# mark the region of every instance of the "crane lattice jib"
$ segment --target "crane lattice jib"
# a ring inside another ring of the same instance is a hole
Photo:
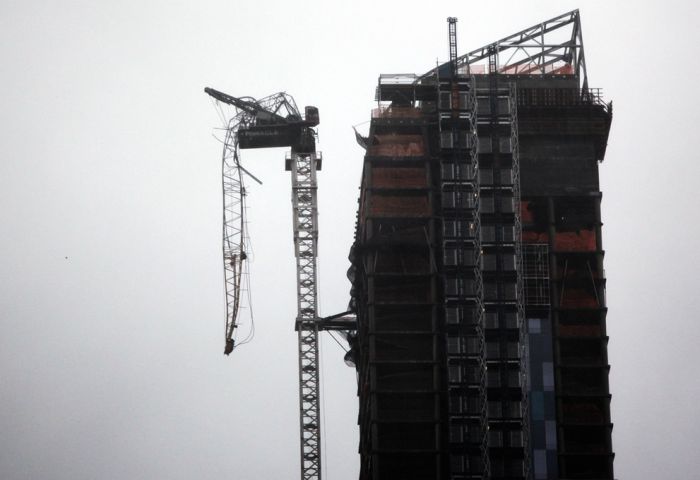
[[[241,309],[244,308],[243,284],[247,274],[248,238],[246,227],[245,208],[246,191],[244,181],[244,173],[248,173],[242,166],[240,160],[238,136],[239,131],[257,123],[279,123],[293,121],[301,118],[293,98],[283,91],[257,100],[251,97],[234,97],[207,87],[204,91],[217,100],[235,107],[235,113],[228,123],[225,136],[222,157],[223,225],[223,256],[226,298],[225,353],[230,354],[234,347]]]
[[[226,294],[225,353],[231,353],[238,324],[241,305],[241,292],[242,282],[247,272],[247,237],[245,213],[245,186],[243,180],[243,172],[239,157],[238,142],[236,134],[240,125],[250,121],[249,116],[246,112],[241,110],[230,120],[226,132],[222,156],[223,227],[222,234],[222,241],[225,287]]]

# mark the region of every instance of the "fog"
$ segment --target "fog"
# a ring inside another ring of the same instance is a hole
[[[320,109],[319,146],[325,161],[319,174],[321,315],[343,312],[349,299],[347,252],[352,242],[363,153],[350,127],[368,120],[379,73],[424,72],[448,56],[446,16],[458,16],[458,46],[460,54],[567,11],[580,7],[590,86],[603,88],[605,98],[615,103],[607,156],[600,169],[606,258],[610,376],[616,478],[692,478],[700,467],[695,444],[700,421],[696,404],[700,394],[695,356],[700,327],[696,314],[699,162],[694,140],[700,107],[694,84],[700,69],[692,57],[698,46],[698,4],[688,1],[612,2],[608,1],[470,2],[282,2],[139,2],[129,1],[5,1],[0,8],[0,426],[0,477],[4,479],[293,479],[299,477],[295,272],[292,237],[289,173],[284,171],[284,149],[243,152],[243,162],[264,184],[249,184],[248,213],[253,250],[251,277],[257,336],[229,357],[223,357],[224,302],[221,236],[220,145],[212,136],[222,124],[203,87],[210,86],[234,95],[261,97],[284,89],[301,105],[315,105]],[[343,350],[325,334],[321,335],[324,477],[334,480],[357,479],[359,468],[355,372],[343,363]]]

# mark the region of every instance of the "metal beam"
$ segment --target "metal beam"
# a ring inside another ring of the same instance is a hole
[[[317,299],[317,250],[318,232],[317,191],[316,172],[319,159],[316,153],[299,153],[292,151],[291,162],[292,197],[294,240],[297,274],[297,312],[299,367],[300,437],[301,461],[301,480],[321,480],[321,431],[318,346]]]
[[[559,61],[570,63],[574,69],[574,74],[579,77],[582,86],[585,90],[588,84],[580,22],[579,10],[573,10],[525,29],[484,46],[471,51],[437,67],[417,78],[416,82],[430,76],[435,75],[438,70],[443,71],[455,65],[459,68],[466,66],[468,71],[472,65],[488,58],[495,53],[498,62],[497,67],[498,71],[502,71],[510,67],[529,62],[538,65],[555,63]],[[571,35],[563,43],[551,38],[551,34],[565,28],[571,28]],[[507,61],[500,63],[503,52],[513,52]],[[525,73],[530,73],[537,69],[527,69]]]

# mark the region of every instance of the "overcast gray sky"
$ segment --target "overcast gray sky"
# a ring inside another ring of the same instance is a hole
[[[292,244],[289,175],[283,168],[283,149],[244,153],[244,162],[265,184],[248,186],[254,260],[251,265],[257,334],[252,343],[223,358],[224,295],[220,248],[220,146],[210,135],[221,123],[202,87],[211,86],[235,95],[263,96],[283,89],[292,94],[299,105],[314,104],[321,110],[320,143],[325,166],[319,175],[321,314],[341,312],[348,302],[347,253],[352,241],[363,152],[355,143],[350,126],[368,120],[378,73],[423,72],[447,56],[446,16],[458,16],[458,45],[461,53],[577,7],[581,9],[590,84],[614,101],[614,117],[607,155],[601,169],[609,312],[608,322],[616,477],[621,478],[692,478],[698,473],[697,434],[700,430],[697,313],[700,161],[696,143],[700,106],[696,92],[699,10],[694,1],[501,1],[494,3],[467,1],[323,2],[5,1],[0,4],[0,452],[0,479],[298,479],[298,418],[294,264]],[[355,374],[342,363],[342,350],[326,336],[322,341],[325,473],[330,480],[358,478]]]

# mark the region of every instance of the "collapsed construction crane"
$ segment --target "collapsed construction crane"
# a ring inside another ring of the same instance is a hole
[[[239,149],[265,148],[290,146],[292,151],[285,156],[285,169],[291,172],[294,240],[297,274],[297,315],[295,327],[298,333],[301,466],[301,479],[306,480],[321,480],[321,462],[318,341],[319,319],[317,313],[317,245],[318,237],[316,172],[321,169],[322,160],[320,152],[316,152],[314,127],[320,123],[317,107],[307,106],[303,118],[292,97],[282,92],[257,100],[251,97],[234,97],[210,88],[205,88],[205,92],[218,101],[234,107],[235,113],[227,125],[222,157],[224,208],[223,235],[223,252],[226,292],[226,321],[225,354],[230,354],[236,346],[235,337],[241,306],[242,281],[245,277],[247,256],[246,249],[247,239],[245,215],[245,197],[244,174],[259,181],[241,165]]]

